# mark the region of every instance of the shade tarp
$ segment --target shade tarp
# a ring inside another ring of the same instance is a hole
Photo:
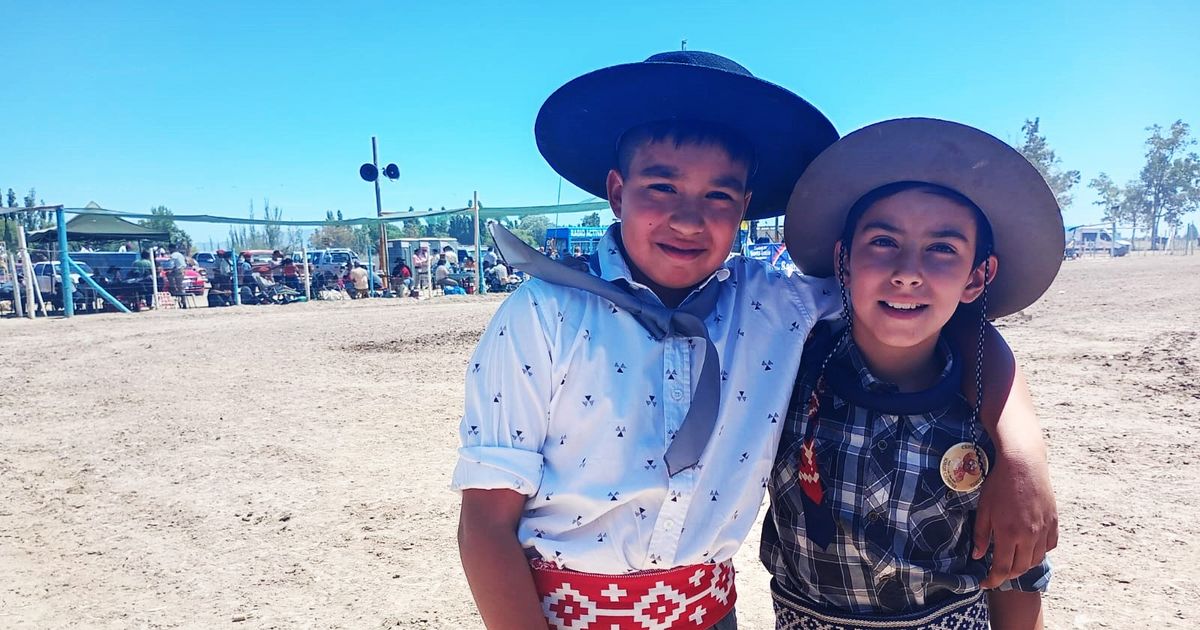
[[[138,225],[111,214],[79,214],[66,222],[68,241],[89,241],[146,240],[165,241],[169,239],[169,233]],[[27,236],[27,240],[32,243],[52,243],[57,241],[58,237],[57,227],[34,231]]]
[[[413,219],[473,213],[473,208],[455,208],[389,212],[385,211],[381,217],[350,218],[339,221],[315,220],[274,220],[254,218],[230,217],[202,214],[173,214],[168,217],[177,222],[188,222],[244,225],[273,225],[301,227],[376,225],[380,223],[390,223]],[[492,218],[546,214],[561,214],[602,211],[609,208],[608,201],[590,201],[572,204],[514,207],[489,207],[480,203],[480,217],[485,219]],[[104,215],[116,217],[151,218],[158,216],[148,213],[117,211],[89,204],[87,208],[63,208],[66,213],[83,213],[87,215]]]

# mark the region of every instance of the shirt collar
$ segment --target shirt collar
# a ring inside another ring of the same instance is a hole
[[[832,387],[839,396],[855,404],[879,413],[906,417],[918,435],[924,432],[938,417],[938,412],[960,397],[961,367],[952,348],[943,338],[939,338],[935,351],[944,361],[944,366],[935,383],[925,390],[914,392],[900,392],[898,386],[876,378],[870,371],[860,351],[848,336],[836,352],[835,365],[830,366],[837,374],[829,380]]]
[[[633,279],[621,240],[620,223],[616,222],[610,226],[603,237],[598,241],[595,253],[590,260],[589,269],[591,273],[609,281],[623,280],[640,293],[644,291],[653,294],[652,290]],[[697,291],[712,281],[724,282],[731,274],[726,264],[719,268],[697,287]]]

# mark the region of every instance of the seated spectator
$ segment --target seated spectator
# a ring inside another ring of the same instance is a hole
[[[302,292],[298,269],[294,261],[291,257],[286,257],[282,259],[281,267],[283,284],[291,289]]]

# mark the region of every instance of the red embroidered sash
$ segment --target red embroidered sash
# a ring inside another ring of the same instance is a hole
[[[553,563],[534,558],[531,563],[535,585],[542,602],[543,611],[551,627],[560,630],[701,630],[711,627],[732,611],[736,598],[732,561],[618,575],[591,574],[557,568]]]

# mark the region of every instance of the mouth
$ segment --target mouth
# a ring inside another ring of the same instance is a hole
[[[704,248],[675,246],[664,243],[656,243],[659,250],[669,258],[682,261],[692,261],[703,255],[707,251]]]
[[[930,305],[912,302],[882,301],[878,301],[881,308],[890,316],[902,319],[914,318],[920,315]]]

